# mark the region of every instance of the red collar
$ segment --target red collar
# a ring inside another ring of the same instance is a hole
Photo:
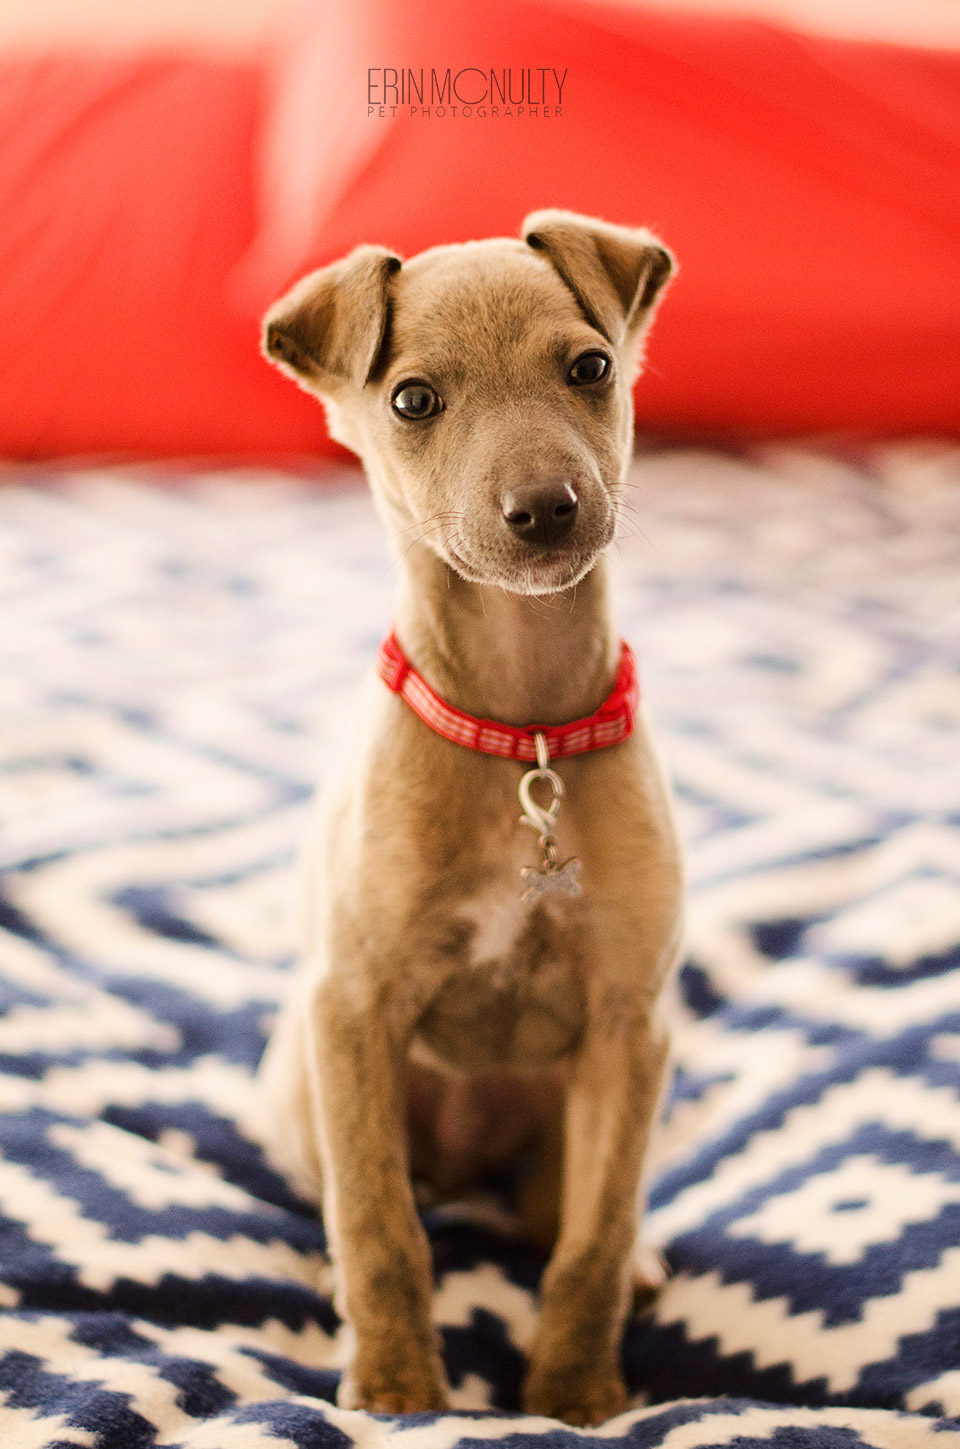
[[[381,678],[434,731],[450,741],[482,753],[529,762],[536,761],[535,733],[545,735],[550,760],[583,753],[621,742],[632,733],[640,694],[635,659],[629,645],[623,641],[614,689],[597,711],[588,717],[562,725],[517,727],[471,716],[442,700],[410,663],[392,632],[380,647],[376,667]]]

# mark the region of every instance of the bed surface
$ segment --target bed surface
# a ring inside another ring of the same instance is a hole
[[[679,982],[678,1071],[652,1182],[650,1230],[674,1272],[654,1309],[630,1321],[623,1352],[635,1408],[593,1434],[518,1415],[517,1392],[542,1260],[511,1239],[495,1197],[452,1206],[427,1216],[455,1414],[392,1420],[339,1410],[331,1403],[346,1344],[333,1308],[321,1226],[267,1166],[244,1130],[254,1066],[295,950],[294,856],[315,778],[322,775],[354,689],[388,623],[395,569],[358,476],[114,470],[9,472],[0,494],[0,1435],[3,1446],[298,1446],[397,1443],[427,1449],[497,1440],[544,1449],[592,1438],[650,1449],[913,1449],[960,1446],[960,614],[960,451],[918,444],[842,458],[782,448],[744,454],[657,450],[639,457],[616,565],[618,617],[639,658],[644,695],[678,794],[692,885],[689,951]]]

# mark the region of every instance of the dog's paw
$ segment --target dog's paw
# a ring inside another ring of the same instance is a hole
[[[441,1376],[427,1369],[383,1370],[371,1369],[359,1370],[355,1369],[342,1373],[337,1393],[337,1402],[340,1407],[390,1415],[424,1412],[441,1412],[449,1406],[446,1386]]]
[[[650,1300],[658,1294],[668,1280],[670,1269],[665,1259],[658,1249],[643,1241],[639,1241],[634,1245],[631,1262],[631,1278],[633,1294],[634,1310],[649,1307]]]
[[[595,1367],[581,1371],[558,1372],[531,1370],[523,1389],[522,1401],[525,1412],[557,1419],[574,1427],[596,1427],[627,1409],[627,1394],[625,1384],[617,1371],[599,1372]]]

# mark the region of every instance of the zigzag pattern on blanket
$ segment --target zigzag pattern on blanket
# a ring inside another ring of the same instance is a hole
[[[170,487],[129,474],[87,472],[45,483],[26,477],[0,494],[2,887],[0,913],[0,1442],[14,1446],[202,1445],[230,1449],[412,1438],[423,1449],[522,1436],[540,1449],[585,1435],[515,1415],[541,1260],[509,1237],[496,1196],[437,1210],[427,1218],[437,1265],[436,1319],[442,1329],[458,1415],[392,1422],[336,1409],[331,1400],[349,1346],[334,1310],[321,1225],[266,1165],[247,1131],[253,1070],[294,949],[293,853],[339,717],[388,620],[392,572],[366,497],[351,480],[323,487],[273,476],[191,476]],[[958,580],[960,457],[948,452],[888,448],[855,465],[786,451],[748,460],[666,452],[635,465],[618,569],[619,617],[636,649],[690,844],[691,950],[679,983],[678,1073],[651,1183],[650,1231],[675,1271],[654,1309],[630,1321],[624,1359],[638,1408],[588,1438],[668,1449],[786,1444],[802,1449],[960,1449],[960,974]]]

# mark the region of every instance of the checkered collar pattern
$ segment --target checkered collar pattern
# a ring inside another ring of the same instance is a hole
[[[393,632],[380,646],[377,662],[378,675],[433,731],[456,744],[486,754],[533,763],[537,758],[535,735],[545,735],[550,761],[614,745],[627,738],[633,730],[639,701],[639,686],[635,658],[627,642],[623,642],[613,691],[592,715],[563,725],[533,725],[518,727],[472,716],[452,705],[436,693],[408,659]]]

